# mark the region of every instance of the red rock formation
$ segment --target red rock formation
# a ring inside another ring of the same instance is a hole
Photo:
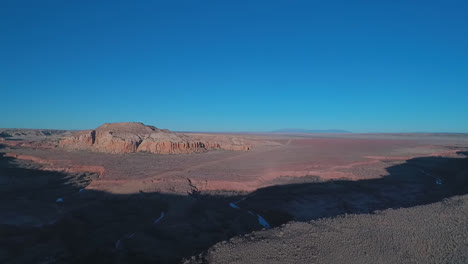
[[[84,130],[86,131],[81,131],[77,134],[71,137],[64,139],[61,143],[62,145],[81,144],[88,145],[90,146],[94,144],[95,138],[95,131],[93,130]]]
[[[192,135],[178,133],[174,133],[166,129],[162,130],[152,126],[148,126],[141,123],[110,123],[101,126],[94,130],[89,130],[81,131],[70,137],[64,139],[60,142],[60,146],[73,149],[89,149],[102,152],[115,153],[148,152],[162,154],[176,154],[201,152],[213,149],[240,150],[249,150],[252,146],[241,142],[237,142],[229,138],[222,138],[222,140],[211,141],[205,137],[200,138]]]

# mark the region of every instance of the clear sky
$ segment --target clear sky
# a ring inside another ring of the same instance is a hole
[[[0,127],[80,129],[94,128],[105,122],[138,121],[168,129],[182,131],[268,131],[283,128],[326,129],[343,129],[355,132],[468,132],[468,1],[374,1],[247,1],[237,0],[201,1],[46,1],[1,0],[0,6],[0,94],[2,110]]]

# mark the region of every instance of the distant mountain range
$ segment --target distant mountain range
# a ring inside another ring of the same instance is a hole
[[[338,129],[334,129],[318,130],[304,129],[288,128],[284,128],[286,129],[282,129],[271,131],[273,133],[352,133],[352,132],[344,130]]]

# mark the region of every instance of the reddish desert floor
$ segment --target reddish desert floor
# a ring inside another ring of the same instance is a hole
[[[186,193],[195,187],[200,191],[224,190],[229,191],[250,191],[267,186],[297,181],[300,177],[317,176],[323,180],[338,179],[360,180],[380,177],[386,175],[385,168],[416,157],[433,156],[454,157],[457,151],[464,150],[468,143],[467,137],[443,138],[435,134],[432,142],[430,136],[421,139],[413,136],[383,135],[371,135],[369,139],[364,139],[365,135],[321,135],[320,137],[312,135],[244,135],[250,142],[254,142],[254,147],[248,151],[215,150],[203,153],[170,155],[145,153],[111,154],[79,150],[72,151],[60,148],[26,147],[12,147],[6,150],[8,156],[34,161],[44,164],[47,169],[67,171],[86,171],[99,173],[100,177],[87,188],[115,193],[134,193],[139,191],[173,193]]]
[[[422,248],[408,247],[410,251],[401,250],[408,241],[393,240],[386,245],[384,240],[374,238],[381,232],[390,236],[398,235],[398,226],[369,229],[375,222],[414,217],[416,223],[423,222],[434,205],[449,216],[448,228],[459,228],[459,222],[467,219],[466,212],[459,214],[465,204],[452,205],[466,200],[468,192],[468,136],[461,134],[343,134],[196,134],[187,136],[195,144],[175,145],[187,148],[196,147],[193,154],[159,154],[135,151],[131,153],[109,154],[97,149],[71,149],[60,145],[63,136],[69,139],[72,132],[37,131],[9,132],[1,142],[0,175],[0,262],[9,263],[177,263],[181,262],[204,263],[256,262],[271,254],[270,262],[340,262],[336,254],[351,257],[358,249],[340,243],[336,253],[329,247],[319,247],[314,237],[318,226],[326,226],[327,230],[356,230],[343,233],[348,237],[370,230],[360,243],[369,251],[369,260],[380,260],[378,251],[387,248],[386,254],[398,256],[390,260],[402,260],[403,256],[410,255],[417,261],[427,261],[426,257],[417,257]],[[453,234],[443,229],[436,232],[441,238],[440,244],[430,242],[426,244],[454,263],[462,263],[465,256],[456,250],[451,250],[453,243],[466,242],[466,230],[452,242],[442,241]],[[295,237],[298,232],[303,234],[299,240],[290,242],[282,254],[270,252],[269,242],[276,248],[286,241],[277,237]],[[427,236],[419,225],[405,220],[418,239]],[[324,243],[334,244],[340,236],[322,229]],[[396,210],[378,217],[368,216],[378,211]],[[237,147],[240,142],[249,144],[248,150]],[[112,150],[120,143],[112,138]],[[244,250],[250,244],[255,250]],[[441,223],[437,222],[433,226],[440,229]],[[199,149],[213,145],[213,149]],[[428,262],[438,262],[435,257]],[[258,233],[251,232],[268,229]]]

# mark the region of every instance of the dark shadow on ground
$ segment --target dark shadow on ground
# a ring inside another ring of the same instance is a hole
[[[215,243],[262,228],[255,214],[260,214],[274,227],[291,220],[304,221],[350,213],[370,213],[389,208],[411,207],[436,202],[452,196],[468,193],[468,158],[451,158],[433,157],[413,159],[404,164],[387,168],[389,175],[380,179],[353,181],[338,181],[284,185],[265,188],[247,195],[230,196],[194,194],[189,196],[152,193],[141,193],[129,195],[118,195],[95,191],[81,190],[95,176],[91,174],[70,174],[39,170],[38,166],[2,156],[0,162],[0,263],[175,263],[206,250]],[[228,205],[233,201],[241,209],[234,209]],[[166,216],[157,223],[153,223],[162,213]],[[55,202],[61,197],[64,202]]]
[[[255,210],[264,214],[267,219],[276,213],[277,208],[281,208],[280,212],[290,215],[297,221],[308,221],[326,217],[332,217],[342,214],[348,214],[371,213],[383,209],[409,207],[433,203],[455,195],[468,194],[468,158],[421,157],[409,160],[403,164],[387,167],[388,175],[378,179],[361,180],[357,181],[339,180],[308,184],[279,185],[260,189],[250,195],[238,204],[243,208]],[[468,152],[459,152],[460,155],[468,156]]]

